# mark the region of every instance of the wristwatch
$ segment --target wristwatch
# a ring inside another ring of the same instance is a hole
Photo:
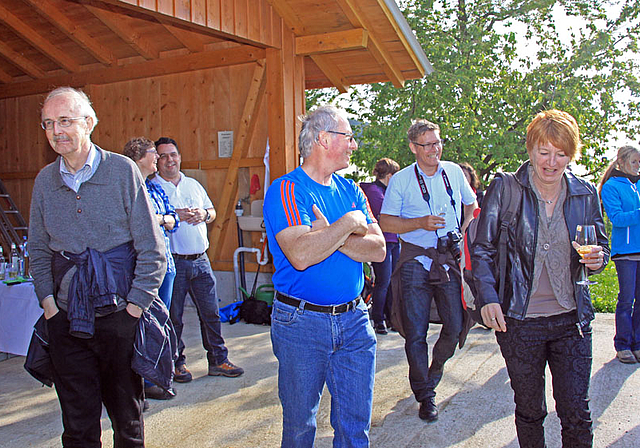
[[[207,223],[208,223],[208,222],[210,218],[210,214],[208,210],[208,209],[205,208],[205,215],[204,222]]]

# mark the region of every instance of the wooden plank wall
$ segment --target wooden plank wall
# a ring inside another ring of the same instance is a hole
[[[202,171],[212,202],[217,203],[227,171],[223,161],[218,160],[218,131],[232,130],[237,139],[244,105],[256,65],[251,63],[240,65],[103,85],[91,85],[84,88],[92,99],[99,121],[91,139],[104,149],[120,152],[130,138],[143,135],[155,140],[161,136],[170,136],[178,142],[184,165],[195,168],[200,163],[217,161],[219,167]],[[49,146],[44,132],[39,126],[42,96],[30,96],[0,100],[0,141],[1,155],[0,176],[27,220],[33,179],[38,170],[55,158],[55,154]],[[268,109],[264,99],[259,110],[259,116],[246,158],[261,158],[264,154],[267,138]],[[214,263],[214,269],[232,270],[232,256],[237,244],[235,216],[227,217],[230,227],[223,242],[211,241],[212,249],[218,244],[222,244],[221,256]],[[254,174],[258,174],[262,187],[264,182],[264,166],[251,166],[240,170],[248,170],[242,177],[248,180]],[[262,188],[250,199],[262,199]],[[258,246],[258,233],[251,245]]]

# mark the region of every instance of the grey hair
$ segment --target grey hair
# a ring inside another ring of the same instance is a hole
[[[343,113],[337,108],[333,106],[322,106],[307,114],[300,116],[299,119],[302,123],[302,127],[299,136],[299,150],[302,158],[306,158],[310,156],[314,145],[318,140],[320,131],[327,131],[334,130],[338,127],[340,118],[344,118]]]
[[[98,119],[87,94],[81,90],[66,86],[67,87],[59,87],[53,90],[48,94],[43,103],[43,107],[47,102],[55,97],[62,95],[67,95],[73,99],[75,103],[74,107],[82,117],[91,117],[94,125],[90,131],[92,132],[98,122]]]

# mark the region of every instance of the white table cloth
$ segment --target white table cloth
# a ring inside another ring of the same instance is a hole
[[[23,283],[9,286],[0,281],[0,352],[4,352],[23,356],[26,355],[33,330],[33,326],[43,312],[42,308],[39,305],[32,282]]]

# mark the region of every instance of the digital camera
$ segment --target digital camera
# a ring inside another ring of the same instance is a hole
[[[448,232],[445,236],[438,238],[437,244],[437,248],[438,252],[443,254],[449,251],[453,255],[456,260],[459,260],[461,256],[460,242],[462,241],[462,235],[458,231],[454,230]]]

